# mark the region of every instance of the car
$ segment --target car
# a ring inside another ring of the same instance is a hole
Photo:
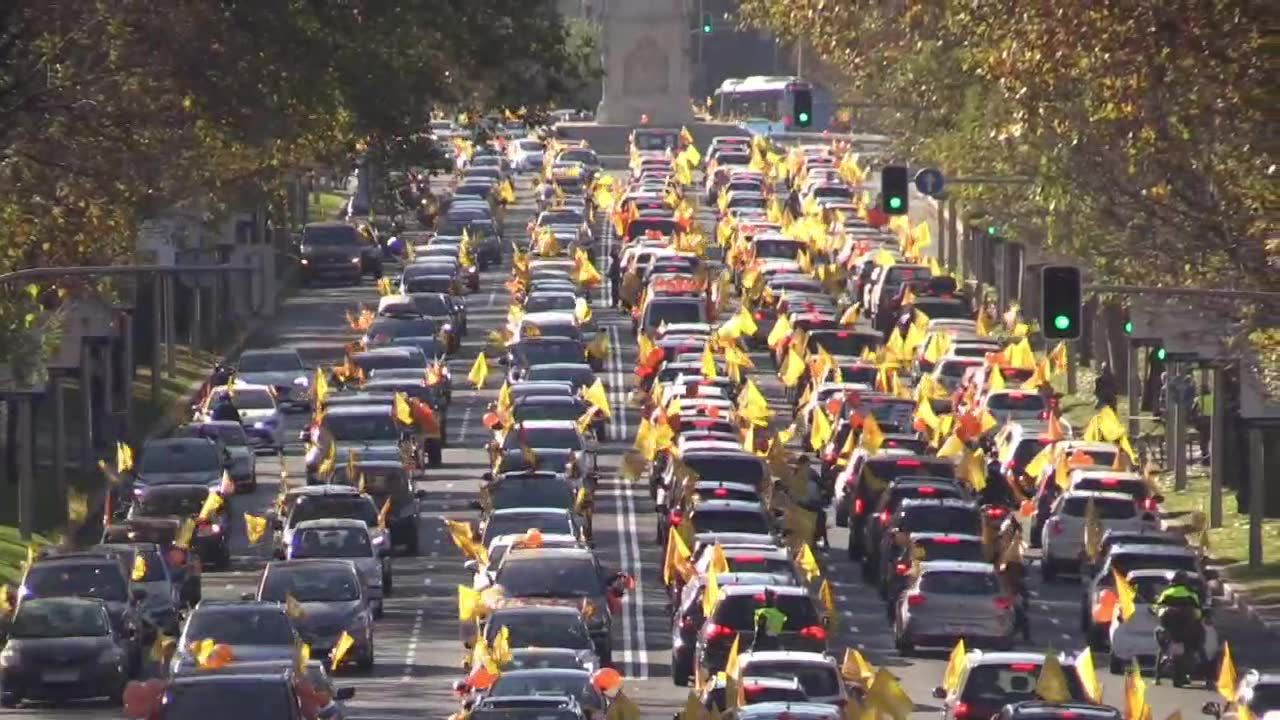
[[[175,675],[195,668],[199,665],[191,647],[199,641],[208,639],[233,647],[236,661],[281,661],[296,664],[301,657],[303,643],[286,612],[285,606],[277,602],[231,601],[204,600],[188,615],[171,660],[169,671]]]
[[[601,668],[601,659],[597,654],[596,647],[581,610],[577,607],[533,604],[507,603],[500,602],[479,629],[490,648],[502,629],[506,628],[509,647],[513,652],[530,648],[550,648],[567,650],[573,652],[575,665],[589,673]]]
[[[226,502],[212,512],[200,517],[207,499],[212,491],[203,485],[170,484],[135,489],[135,496],[126,519],[156,518],[177,518],[181,523],[191,519],[195,525],[190,544],[197,554],[211,566],[224,569],[230,565],[231,557],[230,537],[231,533],[231,519]]]
[[[378,508],[388,534],[391,548],[403,547],[412,556],[419,552],[419,516],[425,491],[415,489],[413,478],[398,455],[392,456],[389,448],[383,448],[381,457],[352,452],[349,462],[335,464],[334,475],[326,480],[328,484],[349,485],[368,495]]]
[[[510,472],[488,478],[481,488],[481,494],[486,499],[473,501],[473,508],[486,512],[533,507],[541,507],[571,510],[575,508],[579,484],[570,480],[562,473],[532,471],[534,472]]]
[[[951,478],[910,475],[905,475],[892,480],[881,494],[878,502],[871,508],[873,519],[863,524],[864,539],[862,547],[879,549],[885,532],[890,526],[902,502],[911,499],[927,499],[934,500],[951,499],[966,500],[968,494],[964,486]],[[878,568],[872,559],[873,555],[869,553],[864,556],[863,568],[865,579],[873,579]]]
[[[184,608],[192,607],[200,602],[202,594],[202,563],[197,553],[190,548],[177,547],[174,543],[183,521],[173,517],[155,518],[138,517],[104,527],[102,543],[154,543],[166,565],[171,580],[177,590],[179,605]]]
[[[236,492],[255,492],[257,484],[256,452],[250,447],[248,437],[242,425],[233,421],[208,421],[200,423],[189,423],[176,427],[170,437],[179,438],[201,438],[212,439],[226,451],[229,461],[225,468],[235,487]]]
[[[943,533],[981,536],[983,521],[977,503],[973,500],[954,498],[933,499],[926,496],[918,498],[903,499],[884,525],[878,544],[863,559],[863,576],[869,580],[885,576],[893,556],[893,549],[915,532]]]
[[[489,587],[492,583],[492,578],[509,549],[525,546],[528,540],[528,534],[523,532],[518,534],[502,535],[493,538],[487,547],[487,564],[480,559],[464,561],[464,568],[472,573],[472,588],[479,590]],[[540,534],[539,539],[540,547],[551,548],[574,548],[583,546],[582,541],[576,536],[561,534]]]
[[[24,603],[47,598],[82,598],[100,601],[108,616],[112,631],[125,651],[124,666],[130,676],[140,668],[142,659],[141,634],[143,623],[140,605],[145,596],[145,589],[131,589],[120,558],[100,553],[60,552],[56,554],[38,557],[26,569],[21,580],[15,612],[20,613]]]
[[[45,597],[26,600],[20,603],[7,627],[7,640],[0,654],[0,706],[13,709],[25,699],[56,701],[106,696],[112,704],[121,704],[131,667],[129,642],[115,631],[105,603],[101,598]]]
[[[309,520],[328,518],[348,518],[363,521],[369,530],[373,544],[379,554],[389,555],[391,550],[388,535],[378,519],[379,510],[369,495],[360,492],[358,488],[340,485],[315,485],[289,489],[279,501],[274,520],[274,554],[277,559],[284,559],[298,525]]]
[[[828,704],[809,702],[760,702],[730,711],[723,716],[727,720],[777,720],[781,718],[788,718],[792,720],[839,720],[844,717],[844,710]]]
[[[1280,710],[1280,675],[1251,668],[1240,678],[1235,693],[1234,701],[1246,705],[1254,717],[1265,718],[1269,713]],[[1206,705],[1204,709],[1206,714],[1222,717],[1222,706],[1212,707]]]
[[[770,534],[773,529],[772,519],[759,500],[745,501],[713,498],[705,498],[692,504],[687,511],[683,508],[674,508],[657,517],[657,541],[665,548],[669,536],[668,529],[687,523],[692,526],[694,534],[705,533],[744,533],[764,535]],[[664,505],[664,499],[660,493],[657,504]]]
[[[582,709],[594,715],[603,716],[609,699],[593,685],[589,671],[576,669],[528,669],[507,671],[500,674],[496,681],[480,696],[488,698],[564,695],[573,698]]]
[[[218,441],[205,437],[176,437],[172,438],[154,438],[146,441],[142,447],[132,483],[134,495],[142,495],[148,488],[166,485],[201,485],[208,489],[215,489],[220,486],[224,472],[231,463],[231,456]]]
[[[1202,557],[1198,551],[1187,546],[1130,544],[1111,544],[1098,566],[1082,574],[1083,583],[1080,611],[1080,625],[1089,645],[1100,650],[1104,648],[1113,609],[1116,603],[1116,591],[1115,572],[1124,575],[1137,571],[1150,570],[1185,571],[1199,577],[1202,569]]]
[[[287,718],[291,720],[304,720],[304,686],[327,691],[331,699],[329,704],[319,709],[316,717],[323,720],[343,720],[342,708],[337,704],[354,696],[354,688],[335,688],[313,670],[310,662],[301,673],[295,664],[284,662],[261,661],[245,662],[237,661],[228,666],[216,669],[185,669],[173,676],[164,687],[154,720],[183,720],[207,716],[211,707],[221,717],[256,718]]]
[[[1046,582],[1053,582],[1060,571],[1077,571],[1084,553],[1085,516],[1090,503],[1095,507],[1099,524],[1104,532],[1109,529],[1138,530],[1146,527],[1157,528],[1160,522],[1151,513],[1139,511],[1132,496],[1122,493],[1095,491],[1073,491],[1062,493],[1054,503],[1052,513],[1042,532],[1042,548],[1041,573]]]
[[[1030,700],[1007,705],[991,720],[1121,720],[1123,716],[1118,708],[1091,703],[1070,702],[1062,703]]]
[[[827,630],[806,588],[788,585],[733,585],[720,588],[720,595],[697,634],[694,669],[702,677],[710,677],[723,670],[731,647],[737,636],[740,648],[751,648],[755,633],[754,611],[766,603],[767,592],[774,595],[775,606],[787,616],[783,629],[777,639],[778,649],[825,653],[827,649]]]
[[[612,634],[613,616],[622,613],[621,599],[632,580],[622,572],[610,573],[604,570],[591,550],[583,548],[517,548],[509,551],[494,576],[493,584],[502,586],[506,599],[531,599],[572,600],[583,613],[601,666],[612,665]]]
[[[815,652],[766,650],[741,653],[739,657],[739,668],[742,675],[765,678],[797,680],[808,701],[842,707],[848,704],[851,699],[861,701],[862,688],[848,685],[841,675],[839,665],[830,654]]]
[[[926,455],[915,455],[882,449],[878,454],[870,455],[856,451],[846,468],[838,474],[834,483],[836,492],[834,509],[838,525],[841,515],[845,518],[844,525],[849,526],[848,543],[848,557],[854,560],[860,559],[865,551],[866,525],[879,501],[880,495],[894,479],[905,476],[954,477],[954,464],[948,460]]]
[[[578,460],[585,476],[594,478],[597,474],[598,443],[594,436],[583,432],[575,421],[553,420],[528,421],[514,426],[503,438],[500,449],[504,451],[513,450],[522,450],[525,446],[536,451],[540,449],[566,449],[578,452]]]
[[[307,482],[312,484],[323,482],[318,472],[329,449],[329,443],[334,443],[335,465],[345,461],[349,452],[359,453],[369,449],[382,449],[398,453],[405,435],[394,414],[393,404],[389,398],[371,398],[366,402],[348,405],[332,405],[325,408],[320,425],[304,435],[309,439],[305,460]],[[328,435],[328,443],[318,442],[321,437]]]
[[[740,676],[743,706],[763,702],[790,703],[802,703],[809,699],[798,681],[795,677],[787,678]],[[699,699],[705,708],[719,712],[727,710],[730,704],[726,695],[729,683],[728,675],[716,674],[701,690]]]
[[[176,636],[179,628],[179,609],[182,604],[181,585],[175,582],[158,544],[147,542],[131,543],[107,543],[91,546],[85,552],[99,552],[116,555],[121,559],[129,574],[131,596],[134,590],[142,590],[142,595],[139,604],[141,643],[146,644],[153,642],[157,634],[162,632],[170,636]]]
[[[261,603],[279,603],[283,606],[291,600],[297,604],[299,612],[290,619],[301,640],[319,657],[327,656],[344,632],[355,641],[349,654],[360,671],[373,668],[375,656],[372,601],[365,591],[365,585],[353,561],[342,559],[301,559],[270,561],[262,572],[254,600]]]
[[[916,560],[942,560],[979,563],[988,561],[986,547],[981,536],[954,533],[912,532],[904,546],[895,545],[892,554],[886,557],[885,572],[882,580],[882,595],[887,601],[888,620],[892,622],[897,599],[908,584],[912,583]]]
[[[896,604],[893,628],[895,646],[902,655],[912,654],[917,646],[952,646],[960,636],[971,646],[990,645],[1002,650],[1011,648],[1014,641],[1014,599],[1006,595],[992,565],[986,562],[928,561],[920,562],[915,580],[906,586]]]
[[[498,509],[487,514],[481,521],[481,533],[480,542],[487,547],[498,536],[519,534],[535,529],[544,534],[568,535],[574,537],[581,537],[582,533],[575,515],[570,509],[551,507],[544,508],[532,507]]]
[[[311,406],[310,374],[297,350],[284,348],[252,349],[243,351],[235,364],[235,379],[253,385],[271,386],[280,405],[299,411],[309,410]]]
[[[1044,653],[1016,652],[988,652],[973,649],[966,656],[966,661],[954,688],[934,687],[933,698],[943,701],[942,716],[945,720],[963,720],[992,717],[999,713],[1005,705],[1038,699],[1035,690],[1045,658]],[[1088,698],[1074,665],[1074,658],[1059,654],[1059,661],[1063,669],[1069,695],[1074,702],[1087,702]]]
[[[195,415],[195,421],[200,422],[211,420],[210,411],[223,396],[229,394],[249,438],[250,447],[282,454],[284,445],[285,417],[271,387],[264,385],[251,385],[237,380],[232,385],[214,388],[210,391],[201,408]]]
[[[1114,674],[1121,674],[1136,662],[1145,666],[1153,665],[1160,649],[1155,638],[1159,620],[1154,611],[1153,603],[1160,593],[1170,585],[1177,571],[1172,569],[1141,569],[1127,572],[1125,577],[1135,591],[1134,613],[1123,619],[1117,602],[1111,608],[1111,619],[1105,626],[1109,651],[1109,670]],[[1201,657],[1205,665],[1193,671],[1194,675],[1215,678],[1222,650],[1221,638],[1212,622],[1203,622],[1204,639]],[[1210,598],[1204,578],[1197,574],[1189,574],[1188,583],[1199,595],[1203,607],[1209,608]]]
[[[363,262],[363,244],[358,231],[353,225],[343,222],[323,222],[304,225],[299,251],[302,280],[304,285],[309,285],[322,278],[335,278],[346,281],[352,285],[359,285],[364,273]]]
[[[576,422],[593,409],[586,401],[578,397],[569,397],[549,395],[526,395],[514,402],[512,409],[512,421],[518,424],[530,421],[547,420],[567,420]],[[607,439],[608,419],[601,413],[595,413],[591,420],[591,428],[597,440],[602,442]]]
[[[480,699],[473,705],[468,714],[470,720],[506,720],[534,718],[541,720],[588,720],[588,715],[573,698],[566,696],[541,695],[520,697],[516,696],[488,697]]]
[[[389,558],[378,553],[374,546],[367,526],[361,520],[344,518],[326,518],[299,522],[293,537],[293,541],[286,551],[286,560],[316,559],[320,558],[348,560],[354,564],[361,579],[375,619],[382,617],[384,610],[384,598],[393,592],[393,569]]]

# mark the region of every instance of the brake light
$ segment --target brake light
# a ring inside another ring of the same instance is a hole
[[[708,640],[720,640],[729,638],[735,634],[732,628],[714,623],[710,623],[706,626],[707,636]]]
[[[767,689],[762,686],[758,685],[748,685],[743,688],[745,696],[749,699],[754,699],[758,697]]]
[[[920,593],[912,593],[907,596],[907,604],[911,607],[915,607],[924,604],[925,600],[925,596]]]
[[[181,566],[186,564],[187,554],[185,550],[177,547],[170,549],[166,555],[167,560],[170,565]]]
[[[891,512],[887,509],[882,511],[879,517],[880,525],[887,527],[890,521],[891,517]]]
[[[729,492],[726,488],[716,488],[713,492],[715,497],[723,498],[728,496]]]
[[[684,521],[684,515],[682,511],[678,510],[672,510],[669,515],[669,523],[673,526],[678,526]]]
[[[1114,478],[1104,478],[1100,480],[1100,484],[1105,487],[1115,487],[1119,485],[1119,480]]]
[[[853,505],[853,515],[862,515],[865,510],[865,501],[861,498],[855,498]]]
[[[895,462],[897,467],[913,467],[917,468],[922,466],[922,462],[914,459],[900,459]]]
[[[954,708],[953,715],[956,720],[967,720],[970,716],[970,707],[967,703],[959,702]]]
[[[843,339],[850,337],[851,333],[847,331],[839,331],[835,334],[838,338]]]
[[[935,495],[937,491],[937,489],[933,487],[922,487],[917,490],[918,495],[930,496]]]
[[[1157,503],[1154,497],[1148,497],[1141,501],[1140,505],[1144,510],[1153,511],[1157,509]]]
[[[1009,610],[1012,606],[1012,600],[1008,597],[1001,596],[994,599],[994,604],[997,610]]]
[[[764,316],[762,312],[758,311],[754,313],[754,316],[756,320],[762,320]]]
[[[811,625],[801,630],[800,635],[805,638],[820,641],[825,641],[827,638],[827,633],[826,629],[818,625]]]
[[[1039,666],[1034,663],[1015,663],[1010,665],[1010,670],[1014,672],[1033,672],[1037,670]]]
[[[1012,399],[1019,400],[1024,398],[1024,393],[1015,391],[1010,391],[1012,392],[1008,392],[1008,396]]]
[[[764,556],[750,555],[745,556],[734,556],[733,561],[737,564],[761,564],[765,562]]]
[[[938,538],[934,538],[934,542],[940,544],[959,544],[960,540],[958,538],[950,537],[940,537]]]
[[[823,454],[823,461],[829,464],[834,462],[837,457],[836,451],[828,451]]]
[[[900,576],[905,576],[910,570],[910,565],[903,563],[897,563],[895,566],[895,573]]]
[[[989,507],[986,513],[988,517],[993,518],[1000,518],[1004,516],[1007,512],[1005,508],[1001,507]]]

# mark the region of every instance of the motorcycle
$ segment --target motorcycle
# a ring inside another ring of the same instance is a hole
[[[1208,622],[1208,615],[1206,610],[1197,617],[1194,609],[1189,607],[1168,607],[1158,611],[1155,606],[1150,606],[1150,612],[1156,614],[1159,620],[1155,633],[1158,650],[1154,666],[1155,684],[1159,685],[1162,677],[1170,677],[1177,688],[1190,684],[1193,679],[1203,680],[1207,689],[1212,689],[1215,680],[1211,659],[1206,657],[1204,650],[1204,624]]]

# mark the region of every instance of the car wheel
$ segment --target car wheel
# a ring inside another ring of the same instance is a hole
[[[607,646],[601,649],[599,656],[601,667],[613,667],[612,655],[612,651],[611,647]]]
[[[407,554],[413,556],[419,554],[419,531],[416,516],[410,520],[409,527],[405,532],[405,546]]]
[[[838,527],[849,527],[849,515],[850,509],[847,503],[837,502],[835,508],[835,522]]]
[[[852,528],[848,534],[847,545],[847,555],[850,560],[857,560],[861,558],[863,554],[861,545],[856,540],[858,533]]]
[[[680,655],[672,653],[671,672],[672,680],[675,685],[682,687],[687,687],[690,682],[690,678],[693,673],[692,668],[692,657],[682,659]]]
[[[384,605],[380,602],[373,612],[373,618],[376,620],[380,620],[384,617],[385,609]]]
[[[384,597],[391,597],[394,592],[394,577],[392,573],[388,572],[383,575],[383,593]]]
[[[914,653],[914,644],[900,631],[895,632],[894,644],[900,655],[904,656],[908,656]]]

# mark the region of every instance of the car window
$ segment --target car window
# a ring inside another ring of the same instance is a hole
[[[221,680],[215,683],[181,683],[173,685],[167,690],[163,703],[164,720],[225,720],[230,717],[239,720],[272,720],[295,717],[296,713],[291,709],[294,703],[289,689],[283,680],[236,679],[232,680]]]
[[[324,421],[325,427],[339,442],[348,441],[395,440],[399,439],[399,431],[389,411],[355,415],[340,415],[326,414]]]
[[[137,501],[137,514],[145,516],[193,516],[200,512],[207,498],[207,494],[198,492],[191,493],[185,492],[150,492],[141,496]]]
[[[754,627],[754,614],[756,609],[763,606],[765,598],[764,593],[753,595],[734,595],[726,597],[718,606],[714,614],[715,622],[739,631],[751,631]],[[820,623],[813,602],[806,596],[778,594],[775,599],[775,606],[788,616],[783,628],[785,632],[794,632]]]
[[[359,236],[357,230],[352,226],[323,226],[319,227],[304,227],[303,234],[303,244],[309,246],[350,246],[359,244]]]
[[[290,595],[299,602],[353,601],[360,599],[360,582],[352,568],[333,568],[314,566],[289,568],[279,566],[269,567],[260,592],[261,600],[279,602],[285,602]]]
[[[920,591],[924,593],[935,593],[949,595],[962,595],[989,596],[998,594],[999,586],[994,575],[989,573],[936,571],[932,571],[925,574],[920,581]]]
[[[522,443],[534,448],[565,448],[575,450],[582,450],[582,439],[576,429],[571,427],[543,427],[539,428],[522,428],[507,434],[504,439],[504,449],[519,448]]]
[[[364,521],[369,527],[377,524],[377,509],[368,497],[336,496],[302,497],[290,515],[290,525],[296,525],[307,520],[334,518],[358,519]]]
[[[303,366],[298,355],[293,353],[245,353],[237,363],[237,371],[244,373],[269,372],[283,372],[301,370]]]
[[[166,442],[144,446],[139,472],[143,475],[158,473],[190,473],[220,469],[221,461],[217,454],[215,444],[211,442]]]
[[[1094,497],[1094,503],[1098,517],[1103,520],[1122,520],[1134,518],[1137,511],[1133,502],[1128,500]],[[1075,517],[1084,517],[1086,513],[1088,504],[1088,498],[1082,497],[1070,497],[1065,500],[1063,508],[1064,514]]]
[[[840,679],[835,668],[814,663],[780,662],[750,662],[742,672],[748,676],[784,679],[797,679],[809,698],[842,695]]]
[[[588,649],[592,647],[590,636],[581,618],[560,613],[549,614],[533,613],[510,613],[493,618],[486,626],[486,640],[492,644],[503,627],[507,628],[510,648],[539,647],[551,648]]]
[[[988,409],[994,412],[1003,411],[1028,412],[1042,412],[1046,407],[1045,399],[1040,394],[1026,393],[998,393],[990,396],[987,405]]]
[[[237,645],[291,645],[294,641],[292,626],[282,610],[265,609],[248,611],[238,609],[230,612],[220,612],[216,609],[197,610],[191,615],[184,635],[193,641],[197,639],[212,639],[217,643],[227,644],[233,647]]]
[[[995,706],[1035,699],[1035,688],[1041,668],[1040,663],[1012,663],[1008,664],[982,664],[971,669],[960,697],[961,702],[981,704],[985,706]],[[1067,669],[1064,673],[1071,698],[1077,702],[1085,699],[1078,677],[1073,669]]]
[[[599,595],[603,586],[596,564],[588,557],[567,558],[534,558],[514,560],[509,558],[500,569],[495,580],[509,596],[580,597],[594,597]]]
[[[718,508],[713,510],[695,510],[692,517],[696,533],[735,533],[768,534],[770,530],[769,523],[764,514],[757,510],[727,510]]]
[[[765,478],[765,468],[762,462],[754,457],[700,456],[691,456],[684,459],[686,463],[702,480],[713,481],[728,481],[759,486]]]
[[[932,532],[958,534],[977,535],[981,532],[981,522],[978,512],[972,507],[955,507],[928,506],[905,509],[898,524],[901,529],[908,532]]]
[[[91,637],[105,636],[110,633],[110,626],[102,607],[88,602],[37,601],[23,602],[14,616],[9,631],[9,637],[20,639]]]
[[[347,528],[315,529],[310,528],[297,531],[293,538],[293,549],[296,557],[317,558],[366,558],[372,556],[372,548],[367,530],[363,529]]]
[[[96,598],[110,602],[124,602],[127,598],[127,584],[119,565],[113,561],[109,563],[77,564],[64,562],[48,564],[37,564],[30,569],[23,581],[24,596],[33,598],[78,596]]]

